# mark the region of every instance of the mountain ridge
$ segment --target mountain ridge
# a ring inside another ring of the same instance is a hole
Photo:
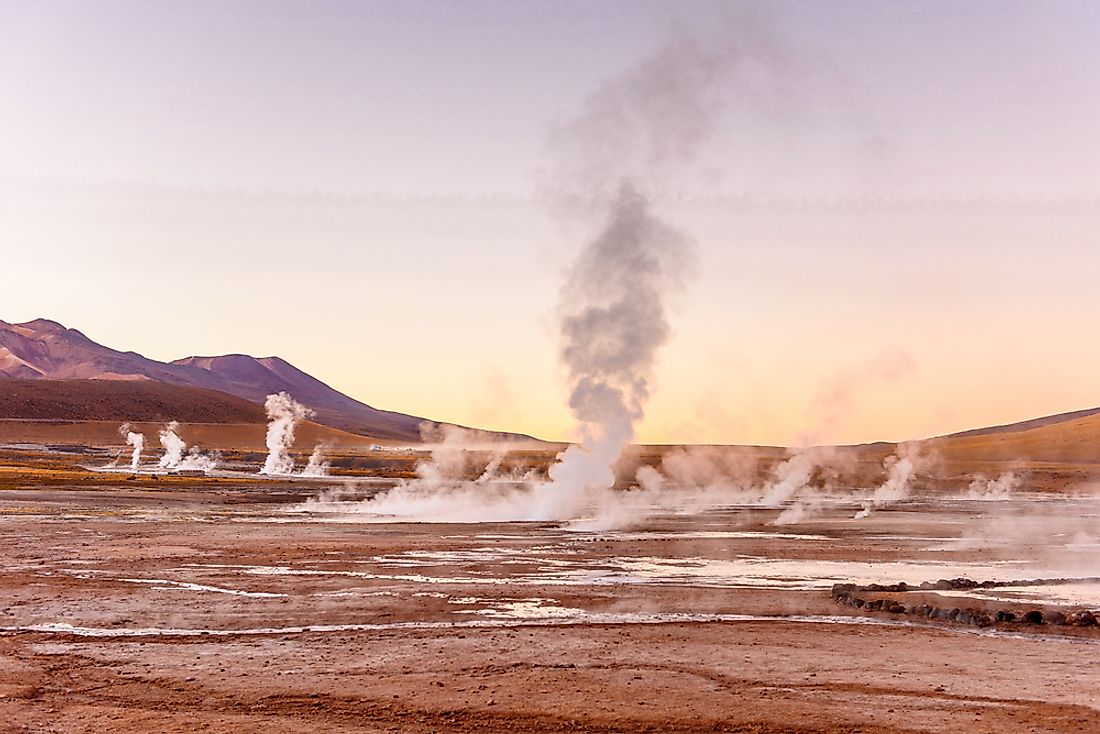
[[[256,358],[241,353],[209,357],[191,356],[168,362],[161,362],[132,351],[124,352],[99,344],[78,330],[48,319],[40,318],[21,323],[10,323],[0,320],[0,378],[62,380],[145,380],[213,390],[261,405],[268,394],[284,391],[316,412],[316,421],[325,425],[365,436],[408,441],[421,441],[421,425],[437,423],[429,419],[376,408],[342,393],[278,356]],[[500,440],[533,440],[520,434],[486,432]]]

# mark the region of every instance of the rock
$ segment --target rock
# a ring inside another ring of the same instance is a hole
[[[1081,611],[1071,615],[1068,622],[1074,626],[1087,627],[1097,626],[1098,622],[1096,617],[1092,612],[1086,611]]]
[[[1046,613],[1045,617],[1046,623],[1054,625],[1063,625],[1067,624],[1067,615],[1060,611],[1054,611]]]
[[[1038,610],[1030,610],[1023,615],[1023,622],[1031,624],[1043,624],[1043,613]]]

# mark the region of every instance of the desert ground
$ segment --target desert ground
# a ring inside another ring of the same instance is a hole
[[[330,732],[659,731],[688,732],[1100,732],[1100,631],[1083,611],[1100,609],[1100,545],[1096,536],[1100,497],[1091,490],[1089,466],[1035,464],[1035,483],[996,501],[967,497],[955,476],[969,456],[953,453],[948,470],[917,496],[855,521],[856,501],[834,496],[799,524],[776,526],[777,510],[737,504],[701,512],[658,513],[618,530],[591,530],[560,523],[405,523],[356,511],[359,501],[391,486],[418,461],[416,452],[338,455],[332,480],[263,480],[240,473],[217,477],[130,475],[89,470],[113,456],[112,449],[10,442],[0,449],[0,586],[0,732]],[[244,467],[257,456],[248,447],[226,456]]]

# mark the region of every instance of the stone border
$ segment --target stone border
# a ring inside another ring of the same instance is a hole
[[[994,588],[1020,586],[1055,585],[1084,581],[1100,583],[1100,579],[1056,579],[1003,582],[978,582],[964,578],[922,583],[916,587],[902,582],[892,585],[873,584],[862,586],[855,584],[834,584],[831,593],[832,600],[843,605],[868,611],[881,611],[980,627],[989,627],[997,623],[1015,623],[1033,625],[1050,625],[1084,627],[1095,627],[1099,625],[1098,613],[1085,609],[1063,612],[1058,610],[1044,612],[1036,608],[1020,614],[1010,610],[999,610],[992,614],[981,609],[952,607],[947,608],[924,604],[907,605],[890,598],[870,599],[860,595],[866,592],[896,593],[947,590],[967,590],[977,588]]]

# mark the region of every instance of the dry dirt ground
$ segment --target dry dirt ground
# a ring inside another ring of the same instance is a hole
[[[771,526],[776,513],[740,508],[699,516],[660,517],[630,531],[583,533],[551,524],[386,524],[361,516],[290,511],[317,488],[290,484],[176,482],[156,489],[106,477],[71,485],[37,485],[33,478],[4,484],[0,497],[0,729],[4,732],[576,732],[1100,732],[1100,634],[1091,629],[1003,624],[981,629],[842,607],[830,599],[831,584],[934,580],[962,575],[1006,579],[1097,575],[1095,540],[1086,534],[1091,499],[1063,510],[1060,499],[1037,504],[932,502],[881,512],[856,523],[850,507],[837,507],[800,526]],[[1077,532],[1066,550],[1042,540],[1003,540],[1047,512]],[[948,603],[1049,610],[1060,602],[1033,588]],[[1086,583],[1050,593],[1085,592],[1086,598],[1093,588]]]

